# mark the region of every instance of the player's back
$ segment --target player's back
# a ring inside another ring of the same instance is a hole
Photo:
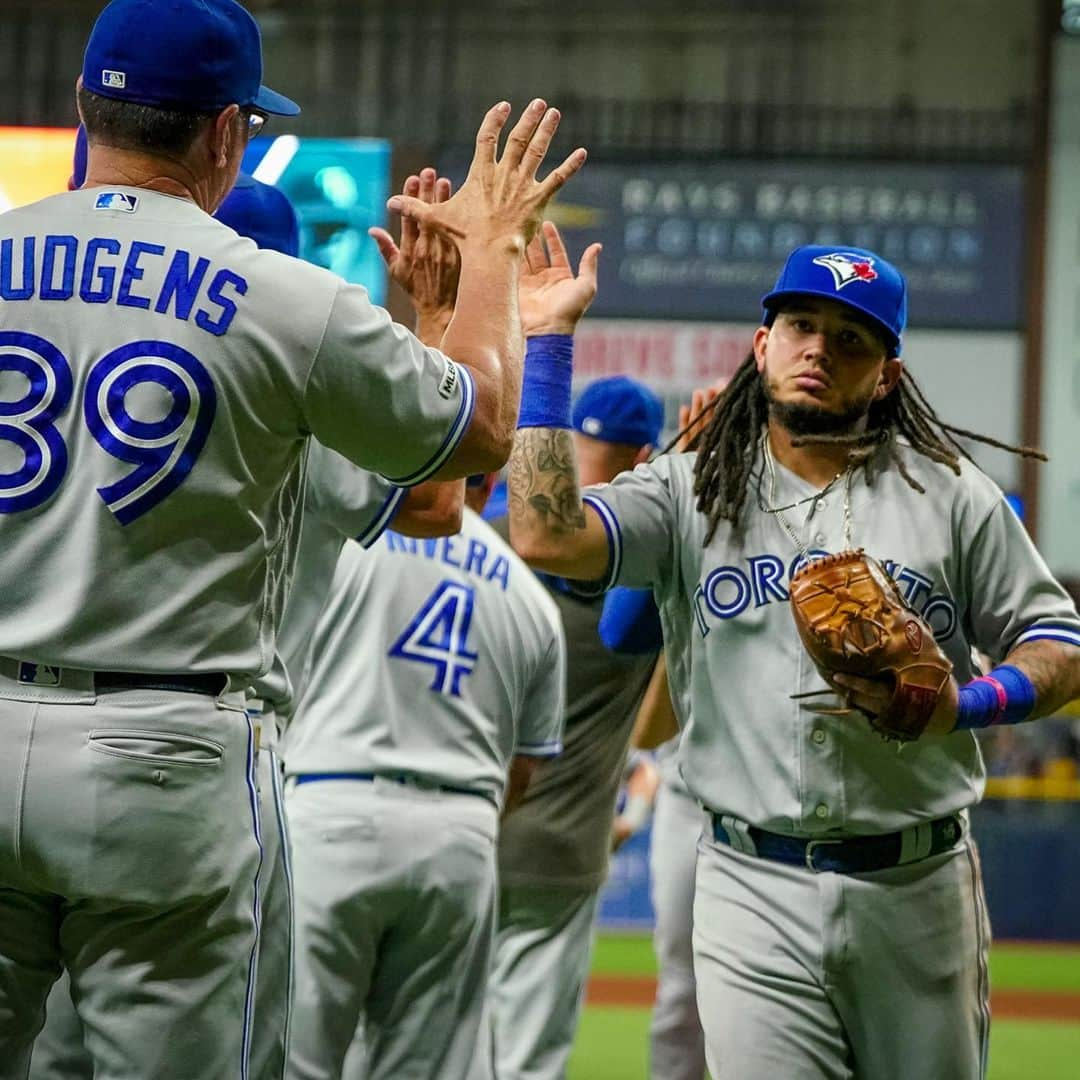
[[[499,802],[511,754],[515,752],[544,756],[558,752],[562,720],[564,649],[558,610],[530,571],[495,532],[475,514],[466,509],[460,534],[435,540],[415,540],[388,532],[367,552],[351,541],[340,556],[333,587],[316,633],[305,692],[288,734],[284,755],[290,775],[347,771],[388,775],[405,774],[432,783],[479,792]]]
[[[362,363],[347,364],[346,347],[398,334],[358,290],[317,268],[254,246],[186,200],[137,188],[91,188],[51,198],[0,217],[0,539],[5,556],[0,597],[0,654],[61,666],[144,671],[219,671],[252,674],[269,666],[280,576],[293,539],[302,439],[310,429],[355,460],[393,472],[394,459],[376,448],[396,419],[372,389],[366,402]],[[330,356],[327,327],[338,327],[345,314],[357,317],[354,342],[336,331]],[[358,425],[357,411],[366,405],[376,414]]]

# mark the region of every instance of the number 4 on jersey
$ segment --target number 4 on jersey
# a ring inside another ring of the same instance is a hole
[[[474,603],[474,589],[456,582],[445,579],[428,598],[390,649],[389,656],[434,666],[435,670],[430,690],[459,697],[461,677],[472,674],[478,655],[468,647],[468,642]]]

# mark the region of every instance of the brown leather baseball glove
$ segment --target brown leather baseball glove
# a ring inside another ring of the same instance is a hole
[[[936,642],[930,628],[906,603],[882,565],[859,549],[819,558],[802,566],[792,578],[790,588],[791,608],[801,640],[822,676],[832,685],[832,674],[850,674],[888,683],[893,688],[889,703],[879,715],[867,714],[874,729],[886,738],[901,741],[915,740],[924,732],[953,668]]]

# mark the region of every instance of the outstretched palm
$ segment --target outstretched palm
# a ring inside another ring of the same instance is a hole
[[[571,334],[594,298],[597,288],[597,268],[601,244],[592,244],[584,251],[576,276],[570,265],[564,244],[555,225],[545,221],[541,232],[534,237],[527,248],[519,279],[518,297],[521,320],[525,336],[534,336],[547,333]]]

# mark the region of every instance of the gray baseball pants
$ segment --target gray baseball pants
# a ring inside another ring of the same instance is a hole
[[[698,1013],[693,962],[692,929],[697,847],[706,816],[693,796],[664,782],[658,790],[652,827],[650,858],[651,895],[655,915],[654,948],[658,964],[657,988],[650,1028],[650,1080],[703,1080],[706,1069],[704,1035]]]
[[[279,1080],[283,1077],[291,1009],[292,977],[292,892],[289,849],[282,797],[280,767],[274,750],[266,746],[258,756],[258,791],[265,859],[260,876],[261,922],[257,972],[255,1013],[252,1028],[249,1073],[251,1080]],[[67,971],[53,986],[47,1004],[45,1025],[34,1045],[29,1080],[93,1080],[94,1066],[83,1040],[83,1027],[72,1001]]]
[[[590,963],[598,890],[521,885],[500,887],[498,922],[486,1017],[490,1028],[494,1080],[563,1080],[578,1025]]]
[[[478,1039],[494,929],[496,806],[482,797],[398,784],[393,781],[324,780],[306,784],[287,783],[286,802],[292,841],[296,914],[296,988],[288,1073],[289,1080],[337,1080],[359,1024],[369,1080],[462,1080],[467,1077]]]
[[[50,988],[64,967],[68,970],[97,1080],[246,1080],[258,926],[257,878],[262,857],[255,783],[254,737],[240,694],[206,695],[142,690],[96,695],[90,673],[65,671],[58,687],[27,686],[0,676],[0,722],[5,733],[5,751],[0,757],[0,1079],[24,1080]]]
[[[786,1080],[909,1080],[916,1077],[955,1080],[984,1080],[989,1029],[987,958],[990,935],[977,854],[970,838],[944,853],[911,864],[865,874],[820,873],[738,852],[704,834],[700,843],[694,916],[694,952],[699,1008],[705,1032],[709,1067],[715,1080],[782,1077]]]

